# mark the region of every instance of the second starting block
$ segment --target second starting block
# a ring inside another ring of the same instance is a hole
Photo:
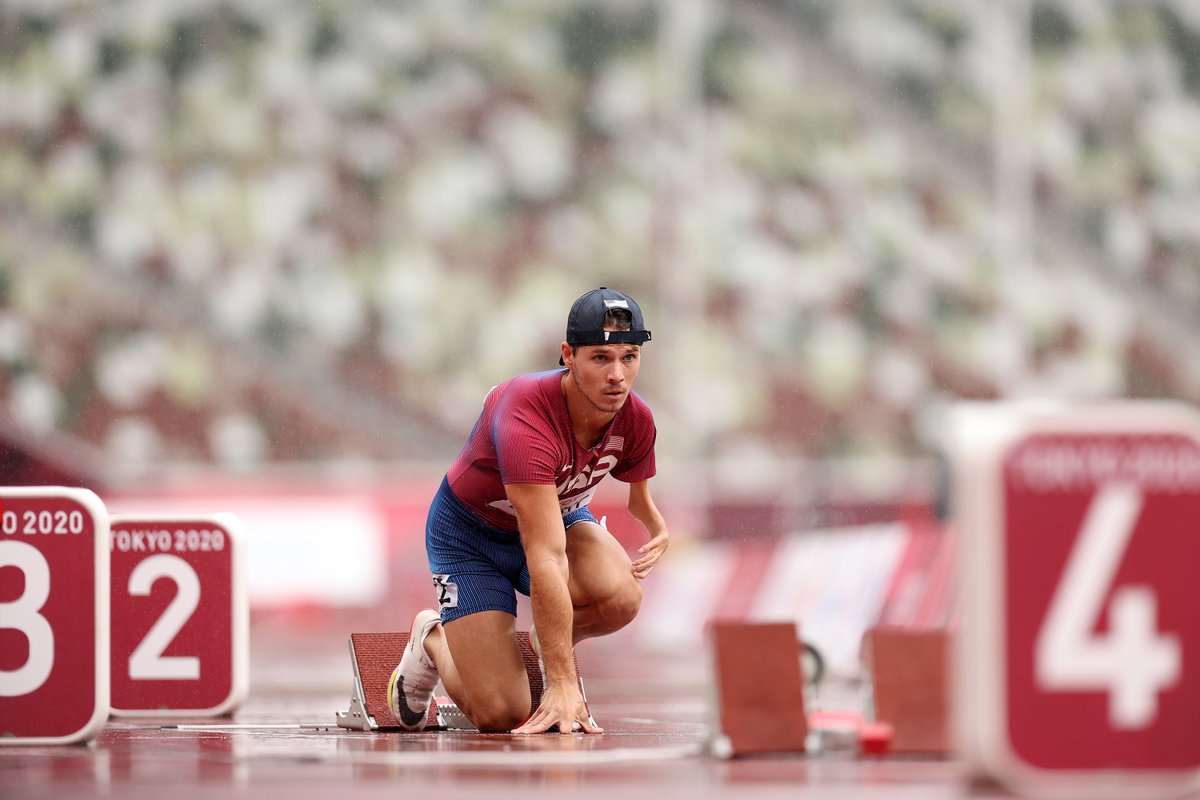
[[[387,705],[387,686],[393,671],[400,660],[411,635],[407,632],[377,632],[373,633],[351,633],[349,644],[354,674],[354,687],[349,709],[337,713],[336,720],[338,727],[367,731],[402,731]],[[449,698],[435,695],[426,730],[476,730],[474,726]],[[537,656],[533,650],[528,632],[519,630],[516,635],[530,685],[531,701],[530,714],[538,707],[544,687]],[[578,684],[587,702],[581,675]],[[579,673],[577,659],[575,672]]]
[[[898,754],[946,755],[952,750],[949,727],[949,662],[950,633],[943,628],[921,630],[897,627],[877,627],[869,630],[864,637],[864,656],[868,666],[872,692],[874,719],[891,727],[892,735],[886,745],[888,751]]]
[[[717,704],[716,733],[711,744],[712,752],[722,758],[769,753],[804,752],[808,728],[804,702],[801,648],[795,623],[756,623],[721,621],[712,626]]]

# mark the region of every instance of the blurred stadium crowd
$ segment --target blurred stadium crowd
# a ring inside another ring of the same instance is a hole
[[[687,439],[690,454],[910,457],[936,449],[940,409],[955,398],[1165,396],[1200,401],[1200,363],[1189,352],[1200,328],[1200,9],[1190,0],[1033,2],[1031,116],[1013,135],[1029,142],[1037,203],[1032,265],[997,262],[992,169],[994,52],[986,2],[694,2],[515,0],[312,3],[299,0],[140,0],[3,2],[0,11],[0,382],[8,424],[33,436],[69,436],[131,469],[200,462],[238,471],[289,460],[443,458],[467,430],[488,387],[516,372],[553,367],[569,301],[601,282],[641,297],[656,338],[643,382],[669,442]]]

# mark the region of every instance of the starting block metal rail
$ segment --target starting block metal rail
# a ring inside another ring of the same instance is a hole
[[[348,710],[336,712],[337,727],[370,732],[403,731],[388,707],[386,698],[388,682],[411,636],[408,632],[351,633],[349,644],[354,676],[353,691]],[[474,726],[451,700],[443,696],[434,697],[426,730],[475,730]],[[532,648],[528,632],[518,631],[516,637],[526,669],[531,693],[531,713],[539,704],[544,687],[538,659]],[[578,682],[582,693],[583,683],[581,675]]]

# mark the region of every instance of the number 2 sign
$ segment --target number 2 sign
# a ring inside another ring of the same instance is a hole
[[[108,516],[98,496],[83,489],[0,487],[0,745],[68,743],[90,739],[104,726],[109,710]]]
[[[957,650],[956,697],[961,748],[968,764],[1028,794],[1175,794],[1197,786],[1200,771],[1200,595],[1200,420],[1186,408],[1161,403],[1127,404],[1034,412],[1007,406],[970,406],[959,409],[953,424],[957,520],[961,532],[963,612]]]
[[[237,518],[227,513],[201,517],[113,515],[111,526],[111,599],[114,624],[112,639],[112,705],[114,714],[145,716],[216,715],[231,712],[244,698],[248,689],[248,599],[243,574],[242,537]]]

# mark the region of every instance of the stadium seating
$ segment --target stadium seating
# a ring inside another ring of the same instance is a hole
[[[910,2],[696,4],[507,2],[359,2],[344,8],[289,0],[183,3],[125,1],[100,4],[12,3],[0,29],[0,381],[6,413],[23,432],[73,435],[133,469],[200,463],[240,471],[282,461],[446,457],[473,420],[484,392],[509,374],[554,366],[566,302],[590,285],[613,282],[641,298],[655,330],[654,365],[642,380],[667,432],[688,432],[694,451],[819,458],[928,455],[939,446],[940,410],[953,398],[1160,396],[1200,397],[1200,376],[1172,339],[1143,319],[1147,302],[1195,329],[1200,299],[1197,142],[1200,19],[1185,2],[1035,4],[1033,137],[1037,193],[1056,225],[1033,273],[995,262],[989,172],[972,158],[991,141],[984,13],[974,4]],[[891,105],[863,102],[874,91]]]

